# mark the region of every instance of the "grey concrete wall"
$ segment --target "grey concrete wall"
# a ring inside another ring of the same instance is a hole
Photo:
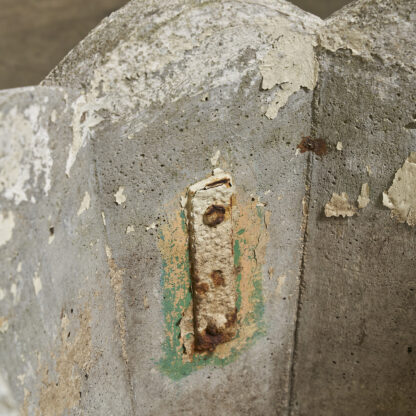
[[[69,178],[63,168],[72,136],[71,121],[73,114],[71,106],[75,92],[53,87],[37,87],[6,91],[2,94],[1,111],[2,169],[2,215],[14,218],[10,238],[2,243],[2,257],[0,315],[2,316],[1,347],[2,376],[23,414],[60,414],[77,404],[84,395],[80,409],[87,408],[93,414],[114,414],[122,409],[126,415],[129,411],[129,401],[124,398],[127,393],[125,365],[122,360],[120,340],[115,336],[114,298],[108,275],[108,268],[104,245],[104,228],[101,219],[94,164],[88,147],[80,156]],[[2,236],[5,229],[2,217]]]
[[[324,157],[311,159],[311,189],[305,255],[300,297],[293,395],[293,414],[348,415],[412,415],[415,411],[416,364],[414,350],[416,337],[415,266],[415,229],[393,220],[382,202],[382,193],[389,188],[396,172],[415,148],[415,131],[411,126],[415,115],[414,54],[406,52],[413,47],[414,23],[408,22],[415,6],[408,2],[399,4],[380,3],[376,8],[369,2],[345,10],[350,22],[358,16],[364,21],[372,43],[373,59],[357,56],[349,48],[333,52],[323,49],[319,50],[320,77],[315,94],[315,111],[313,134],[326,139],[332,150]],[[326,218],[323,209],[333,193],[347,192],[352,202],[358,198],[362,183],[369,183],[371,203],[352,218]],[[337,24],[345,40],[363,30],[359,23]],[[338,142],[342,142],[342,151],[335,150]],[[327,30],[336,32],[330,23]]]

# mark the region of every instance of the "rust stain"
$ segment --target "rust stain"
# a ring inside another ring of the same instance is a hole
[[[203,216],[203,223],[211,227],[215,226],[223,222],[225,217],[225,213],[226,211],[225,207],[218,205],[211,205],[211,206],[207,208]]]
[[[304,153],[308,151],[312,152],[319,156],[323,156],[327,154],[327,146],[325,140],[319,138],[315,139],[310,136],[306,136],[308,137],[303,137],[301,141],[298,145],[297,148],[301,151],[299,152]]]
[[[215,286],[223,286],[225,282],[222,271],[220,270],[214,270],[211,274],[211,278]]]

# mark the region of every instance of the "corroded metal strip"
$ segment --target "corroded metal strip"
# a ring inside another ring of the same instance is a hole
[[[188,225],[190,237],[190,251],[194,315],[195,351],[213,351],[218,344],[230,341],[236,334],[236,283],[233,254],[233,232],[232,207],[234,190],[231,176],[220,171],[216,170],[212,176],[191,186],[188,191],[187,207],[188,211]]]

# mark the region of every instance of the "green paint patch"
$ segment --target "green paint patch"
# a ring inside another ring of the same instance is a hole
[[[240,217],[235,226],[234,249],[234,263],[237,271],[237,293],[238,329],[235,338],[229,342],[218,346],[213,353],[193,354],[191,363],[187,360],[182,343],[180,323],[183,313],[190,304],[192,299],[191,290],[191,281],[185,213],[182,209],[176,217],[160,230],[159,243],[163,260],[163,268],[161,278],[161,283],[163,295],[163,310],[166,332],[166,336],[162,346],[163,357],[157,364],[159,370],[174,380],[178,380],[207,365],[216,366],[224,366],[236,360],[240,353],[254,344],[259,337],[264,336],[266,332],[264,320],[264,303],[262,289],[262,263],[259,258],[263,256],[259,252],[266,244],[261,244],[262,238],[267,238],[264,223],[264,212],[251,204],[245,207],[240,207]],[[190,333],[185,337],[192,337]]]

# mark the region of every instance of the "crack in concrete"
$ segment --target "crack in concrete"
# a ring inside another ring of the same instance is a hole
[[[293,336],[292,349],[288,387],[288,393],[287,412],[288,416],[292,415],[294,410],[295,392],[294,383],[295,385],[296,372],[295,367],[296,363],[299,334],[299,324],[302,307],[302,301],[303,291],[305,287],[305,260],[307,237],[307,231],[309,216],[309,212],[311,193],[312,176],[314,163],[314,154],[309,151],[306,165],[305,180],[305,192],[303,200],[303,215],[301,228],[302,232],[302,239],[301,249],[302,251],[299,269],[299,281],[294,331]],[[317,124],[317,115],[319,108],[319,98],[320,90],[319,73],[316,86],[313,92],[313,96],[311,106],[312,111],[311,118],[311,129],[310,133],[312,137],[317,137],[317,132],[316,128]],[[317,58],[319,59],[319,54],[318,47],[315,48]]]

